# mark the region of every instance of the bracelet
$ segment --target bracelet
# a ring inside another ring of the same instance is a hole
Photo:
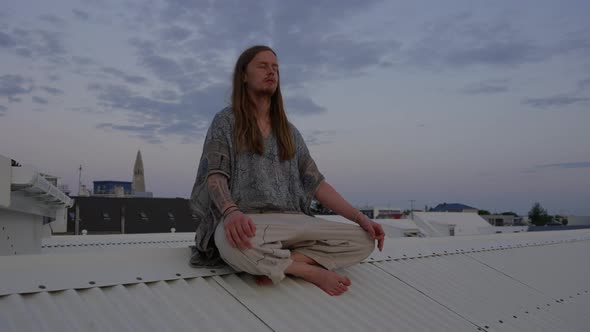
[[[238,208],[237,205],[233,204],[232,204],[226,208],[222,213],[222,216],[225,216],[229,209],[230,210],[232,208]]]
[[[231,210],[224,215],[223,216],[224,219],[228,217],[233,213],[236,212],[240,212],[240,210],[236,207],[235,209]]]
[[[354,217],[353,219],[353,223],[354,221],[356,224],[358,216],[362,214],[362,213],[361,211],[357,211],[357,212]]]

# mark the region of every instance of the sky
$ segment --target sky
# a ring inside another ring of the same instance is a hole
[[[326,179],[352,204],[410,208],[457,202],[494,212],[514,211],[525,215],[536,201],[553,214],[590,215],[590,4],[586,1],[478,1],[379,1],[375,0],[301,1],[94,0],[60,1],[7,0],[0,8],[0,154],[59,177],[75,194],[78,189],[78,168],[82,164],[82,183],[89,186],[97,180],[131,181],[137,149],[142,152],[147,190],[159,197],[188,197],[193,186],[204,137],[214,115],[228,104],[233,66],[240,53],[249,46],[263,43],[276,49],[280,65],[281,82],[288,118],[302,133],[315,160]]]

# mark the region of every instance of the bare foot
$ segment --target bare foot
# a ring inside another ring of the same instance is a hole
[[[272,280],[268,277],[263,275],[259,275],[254,277],[257,285],[262,286],[266,286],[271,285],[273,284]]]
[[[286,273],[300,277],[314,284],[327,293],[332,296],[338,296],[345,292],[351,284],[351,280],[334,272],[315,266],[300,262],[295,261],[284,271]]]
[[[314,284],[327,293],[332,296],[336,296],[340,295],[348,290],[348,286],[352,285],[350,279],[335,272],[329,271],[319,267],[312,266],[314,272],[310,272],[304,279]]]

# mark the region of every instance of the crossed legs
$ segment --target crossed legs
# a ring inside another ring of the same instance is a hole
[[[374,240],[363,230],[358,226],[329,222],[316,218],[300,215],[260,214],[252,216],[256,226],[256,235],[250,239],[253,248],[242,250],[230,246],[226,239],[224,228],[218,226],[215,232],[215,242],[224,261],[237,271],[243,271],[255,276],[256,282],[260,285],[280,282],[287,275],[298,277],[312,283],[330,295],[340,295],[346,291],[351,284],[350,279],[332,271],[337,269],[347,267],[358,263],[370,255],[374,248]]]

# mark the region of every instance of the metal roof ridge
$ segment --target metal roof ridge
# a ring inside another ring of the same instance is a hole
[[[235,273],[231,268],[194,268],[189,265],[190,248],[123,248],[106,251],[97,251],[70,253],[25,255],[15,256],[0,256],[0,266],[2,266],[2,278],[0,284],[0,296],[19,293],[32,293],[44,291],[57,291],[69,289],[79,289],[168,280],[182,279]]]

